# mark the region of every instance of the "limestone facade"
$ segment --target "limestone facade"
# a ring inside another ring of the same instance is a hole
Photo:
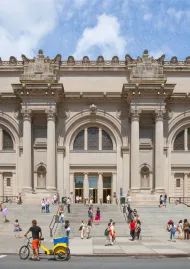
[[[156,200],[161,193],[173,197],[190,195],[190,56],[184,61],[178,61],[176,57],[172,57],[171,61],[165,61],[164,55],[158,59],[154,59],[148,56],[148,51],[144,50],[143,56],[133,60],[130,55],[126,55],[125,60],[121,62],[116,55],[109,61],[104,60],[103,56],[99,56],[97,61],[91,61],[85,55],[81,61],[76,61],[71,55],[65,62],[59,53],[53,60],[44,56],[43,51],[39,50],[38,56],[33,59],[29,59],[22,54],[22,61],[18,61],[15,57],[11,56],[9,61],[0,61],[0,196],[7,195],[17,195],[21,191],[25,198],[39,201],[40,198],[51,196],[56,192],[61,196],[70,196],[74,202],[77,195],[84,197],[93,196],[94,202],[98,202],[102,198],[104,202],[108,193],[113,198],[127,195],[128,190],[136,200]]]

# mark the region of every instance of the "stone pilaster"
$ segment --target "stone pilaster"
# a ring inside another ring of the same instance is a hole
[[[184,197],[188,197],[188,173],[184,173],[184,182],[183,186],[184,190],[183,191],[183,195]]]
[[[72,202],[76,202],[75,201],[74,198],[75,200],[74,195],[74,179],[75,181],[74,173],[70,173],[70,190],[69,197],[70,197]]]
[[[0,128],[0,150],[4,149],[3,148],[3,130],[4,129]]]
[[[163,119],[165,111],[163,110],[156,110],[155,113],[155,188],[156,192],[164,192],[164,152],[163,154],[164,146],[163,127]]]
[[[140,112],[142,111],[135,109],[131,109],[130,113],[131,119],[131,191],[134,192],[138,192],[140,188],[140,182],[139,163],[139,120]]]
[[[114,197],[114,193],[116,193],[116,195],[118,198],[117,193],[117,174],[116,173],[112,173],[112,189],[111,200],[113,204],[116,204],[116,197]]]
[[[55,140],[55,125],[56,115],[55,110],[51,110],[51,109],[46,111],[47,117],[47,183],[46,185],[48,190],[52,190],[52,191],[56,189],[56,163]]]
[[[24,109],[22,110],[23,120],[23,188],[23,192],[31,192],[32,190],[32,156],[31,137],[31,133],[32,129],[31,127],[32,115],[32,111],[29,109]]]
[[[88,173],[84,173],[83,189],[84,191],[84,198],[89,198],[89,186]]]
[[[3,174],[4,173],[0,172],[0,196],[4,196],[4,183]],[[1,197],[0,200],[1,202]]]
[[[98,201],[96,202],[100,203],[100,198],[104,199],[103,198],[103,173],[99,173],[98,180]]]

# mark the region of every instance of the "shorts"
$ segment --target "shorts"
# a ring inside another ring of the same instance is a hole
[[[33,239],[32,242],[32,248],[33,250],[38,249],[39,245],[39,239]]]
[[[42,210],[45,210],[45,206],[42,206]]]
[[[98,221],[100,221],[100,216],[95,216],[95,220]]]

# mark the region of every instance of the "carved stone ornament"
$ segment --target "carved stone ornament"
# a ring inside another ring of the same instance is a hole
[[[98,56],[97,61],[97,65],[103,65],[104,63],[104,57],[102,56]]]
[[[58,108],[58,117],[62,119],[68,119],[70,116],[70,110],[66,108],[60,108],[62,107]]]
[[[92,114],[96,114],[97,110],[97,106],[94,104],[93,104],[89,106],[90,112]]]
[[[56,64],[60,65],[61,64],[61,60],[62,58],[61,54],[57,54],[55,57],[53,62]]]
[[[31,61],[23,54],[22,53],[21,57],[23,61],[23,63],[24,65],[29,63]]]
[[[119,64],[119,60],[118,56],[113,56],[112,59],[111,63],[113,64],[111,65],[118,65]]]
[[[55,109],[48,109],[44,112],[46,112],[48,122],[50,119],[51,121],[55,121],[56,119],[57,114]]]
[[[31,121],[33,116],[32,111],[31,109],[23,109],[21,110],[22,116],[24,121]]]
[[[131,64],[135,62],[133,58],[128,54],[126,54],[125,59],[125,63],[126,65]]]
[[[85,65],[89,65],[90,63],[90,61],[88,56],[84,56],[82,60],[82,64]]]
[[[136,63],[142,63],[143,61],[141,57],[139,55],[136,60]]]
[[[153,82],[157,82],[162,83],[166,82],[166,78],[163,72],[163,66],[162,66],[157,62],[154,61],[153,57],[149,57],[148,52],[146,49],[142,57],[142,62],[138,62],[132,69],[132,71],[130,75],[130,82],[137,83],[149,82],[149,81]]]
[[[165,64],[164,63],[165,58],[165,54],[162,55],[162,56],[157,59],[156,58],[156,62],[157,62],[161,65]]]
[[[73,56],[69,56],[67,62],[68,65],[75,65],[75,60]]]
[[[23,112],[19,109],[14,111],[14,116],[17,120],[21,120],[23,116],[22,113]]]
[[[155,110],[155,120],[157,121],[161,121],[159,120],[163,121],[164,120],[165,110],[162,110],[158,109],[160,110]]]
[[[13,56],[11,56],[9,60],[10,65],[16,65],[17,63],[17,59]]]
[[[164,116],[165,119],[167,120],[171,120],[173,117],[173,111],[171,109],[167,108],[166,111],[165,115]]]
[[[185,62],[186,65],[190,65],[190,56],[187,56]]]
[[[57,80],[54,68],[50,63],[48,60],[50,58],[44,58],[43,51],[41,50],[39,50],[38,55],[33,61],[29,61],[29,63],[24,66],[24,75],[23,73],[20,77],[20,81],[23,82],[56,82]],[[27,58],[24,58],[25,62]]]
[[[139,120],[140,115],[141,111],[140,109],[130,109],[130,117],[131,121],[138,120]]]
[[[125,117],[126,119],[128,115],[127,110],[128,109],[121,108],[117,110],[116,113],[116,117],[121,120],[125,119]]]
[[[178,60],[176,56],[173,56],[170,61],[170,64],[178,64]]]

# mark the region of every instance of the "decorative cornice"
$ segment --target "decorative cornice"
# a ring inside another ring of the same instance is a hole
[[[20,70],[24,70],[24,67],[28,67],[30,65],[35,63],[35,61],[39,59],[39,61],[49,65],[49,67],[55,70],[59,70],[57,69],[63,70],[67,69],[68,71],[79,70],[86,70],[83,68],[94,70],[97,66],[98,71],[100,67],[109,70],[113,69],[114,70],[122,70],[130,69],[134,67],[138,64],[143,62],[143,57],[138,57],[134,59],[127,53],[124,60],[119,60],[118,56],[113,56],[111,60],[105,60],[103,56],[98,56],[97,60],[90,60],[88,56],[84,56],[82,60],[75,60],[73,56],[69,56],[67,60],[62,60],[61,54],[57,54],[52,60],[48,57],[44,57],[42,50],[39,50],[37,58],[29,59],[24,55],[21,55],[23,61],[19,61],[13,56],[10,57],[9,61],[3,61],[0,57],[0,70],[8,70],[13,71]],[[163,70],[172,71],[190,71],[190,56],[187,56],[184,61],[179,61],[175,55],[169,61],[165,61],[165,55],[161,55],[158,59],[152,59],[153,63],[157,63],[162,66],[163,66]],[[144,50],[145,57],[148,53],[148,51]]]

